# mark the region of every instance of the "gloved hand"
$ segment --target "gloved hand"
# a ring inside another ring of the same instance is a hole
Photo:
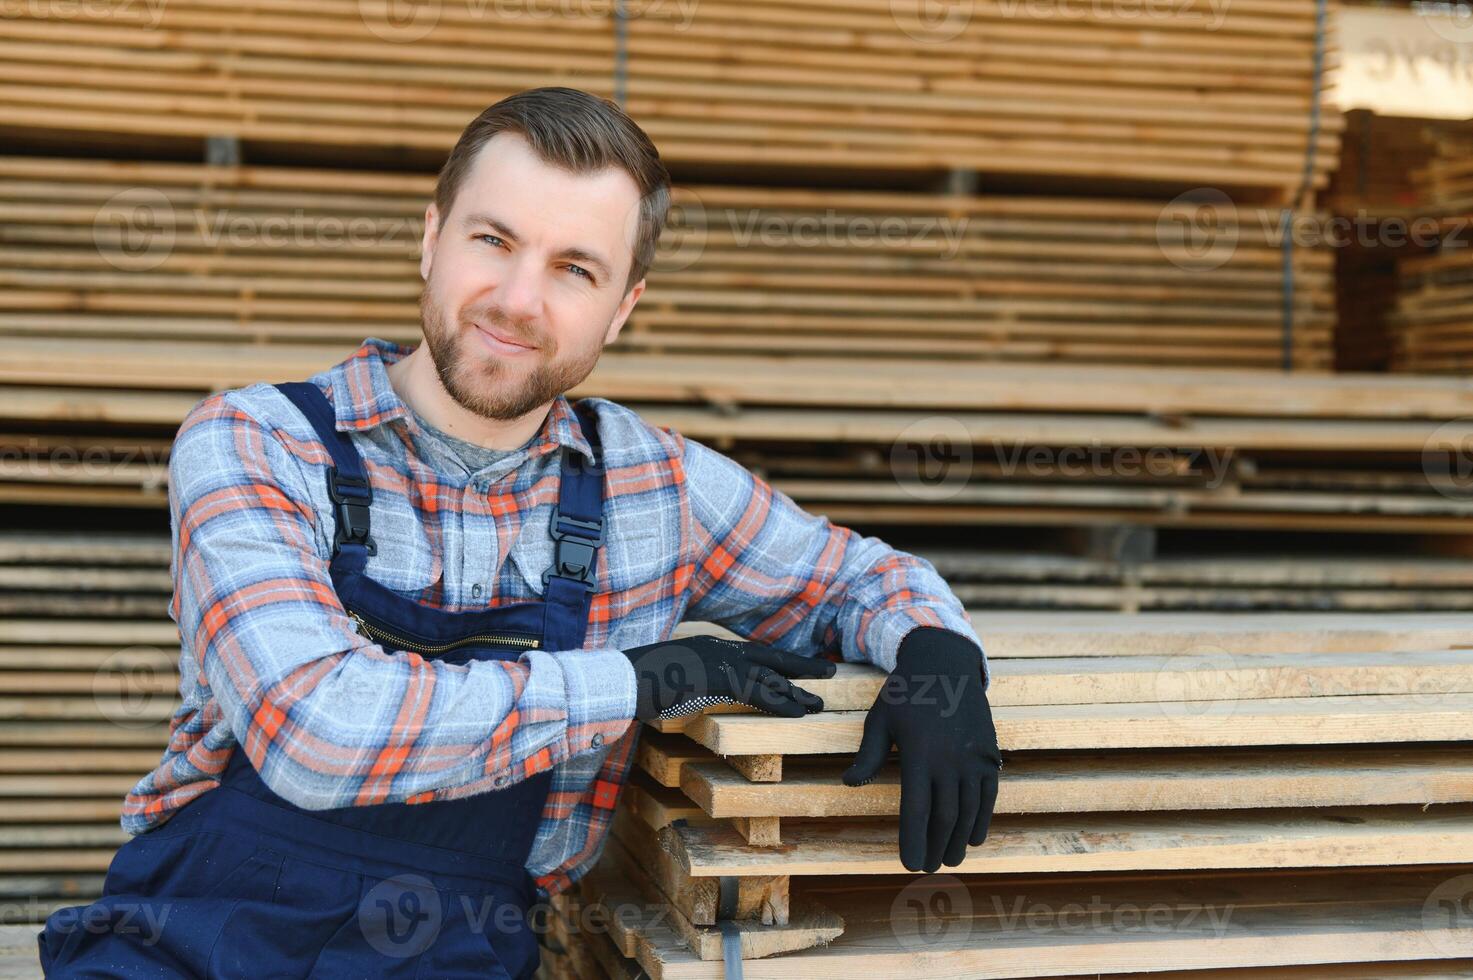
[[[866,716],[861,744],[842,780],[851,787],[872,781],[884,764],[892,741],[898,748],[901,771],[900,858],[907,870],[933,872],[943,863],[952,867],[962,862],[968,845],[980,845],[987,836],[995,803],[1002,764],[990,707],[984,690],[981,652],[973,640],[951,631],[934,627],[918,627],[905,636],[897,653],[897,664]]]
[[[831,661],[788,653],[756,641],[736,641],[704,635],[634,647],[624,651],[635,668],[638,684],[636,718],[645,721],[694,713],[713,703],[743,703],[782,717],[800,717],[823,709],[822,698],[789,683],[788,678],[829,678],[835,673],[836,665]]]

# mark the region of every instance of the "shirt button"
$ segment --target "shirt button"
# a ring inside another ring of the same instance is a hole
[[[498,775],[493,781],[494,787],[499,788],[503,787],[509,782],[509,777],[505,775]]]
[[[480,597],[482,593],[482,587],[480,583],[475,583],[472,587],[472,596],[476,598]]]
[[[604,738],[602,733],[595,733],[591,739],[591,747],[597,747],[602,745]]]

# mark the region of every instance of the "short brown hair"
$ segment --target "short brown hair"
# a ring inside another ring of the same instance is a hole
[[[499,132],[513,132],[523,136],[542,160],[579,175],[613,167],[622,168],[634,181],[640,191],[640,213],[631,269],[624,288],[625,293],[649,271],[669,211],[671,178],[647,134],[614,102],[574,88],[551,86],[523,90],[488,107],[465,128],[438,175],[435,198],[442,231],[458,191],[481,148]]]

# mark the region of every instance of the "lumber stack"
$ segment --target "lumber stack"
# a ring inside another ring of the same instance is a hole
[[[649,286],[620,338],[623,350],[794,354],[1275,367],[1283,361],[1281,215],[1276,209],[1232,206],[1217,199],[1172,202],[803,190],[697,185],[680,188]],[[230,342],[355,343],[369,333],[409,343],[419,339],[420,242],[434,178],[424,175],[37,158],[0,158],[0,335],[87,339],[127,337]],[[1289,340],[1291,361],[1301,370],[1329,367],[1334,298],[1330,250],[1323,248],[1295,252],[1295,327]]]
[[[536,85],[567,84],[612,96],[622,35],[629,112],[643,124],[670,163],[894,174],[969,170],[996,177],[1235,189],[1279,204],[1298,190],[1311,138],[1313,103],[1321,103],[1311,184],[1322,187],[1337,155],[1341,117],[1315,73],[1315,0],[1242,0],[1227,6],[1199,0],[1131,9],[981,2],[939,12],[919,0],[804,0],[800,3],[629,4],[623,32],[613,22],[614,5],[449,2],[404,9],[385,0],[296,3],[180,0],[119,10],[84,4],[18,8],[0,41],[0,117],[11,136],[118,143],[120,136],[184,139],[231,135],[269,152],[301,153],[315,146],[365,158],[404,150],[443,154],[473,114],[506,94]],[[1322,43],[1327,66],[1334,63],[1332,30]]]
[[[8,910],[5,923],[40,923],[54,908],[86,902],[100,894],[106,869],[126,836],[119,823],[122,800],[140,778],[157,764],[168,741],[168,720],[178,704],[178,631],[166,612],[171,589],[167,524],[162,534],[76,532],[69,534],[7,531],[0,539],[0,841],[0,890]],[[28,955],[35,966],[35,926],[30,926]],[[0,950],[0,968],[8,964],[7,950]]]
[[[1465,533],[1471,504],[1458,460],[1473,426],[1473,387],[1458,379],[1296,374],[1268,371],[1147,368],[786,356],[622,353],[615,347],[571,397],[599,395],[627,404],[655,424],[669,426],[737,457],[805,506],[842,523],[865,526],[1118,525],[1459,535]],[[9,359],[0,365],[0,437],[8,480],[0,490],[10,502],[163,508],[168,440],[189,408],[210,389],[308,376],[345,356],[351,348],[316,344],[24,337],[8,339]]]
[[[1473,170],[1467,163],[1473,144],[1473,133],[1466,130],[1459,135],[1442,134],[1432,139],[1435,151],[1427,165],[1414,174],[1423,220],[1431,226],[1422,246],[1408,251],[1397,262],[1398,285],[1394,306],[1387,320],[1393,343],[1392,370],[1425,373],[1465,373],[1473,361]]]
[[[933,877],[907,875],[897,856],[899,789],[896,769],[860,788],[839,782],[883,674],[845,663],[833,679],[808,683],[825,698],[825,712],[793,721],[728,707],[646,728],[613,837],[597,870],[559,907],[551,939],[553,976],[625,976],[631,964],[657,980],[723,976],[723,921],[733,921],[747,977],[878,976],[1032,977],[1252,969],[1276,976],[1454,976],[1473,958],[1473,922],[1455,909],[1473,887],[1473,724],[1473,667],[1467,618],[1381,615],[1144,616],[994,614],[976,618],[993,666],[992,701],[1005,763],[991,836],[958,866]],[[604,972],[568,972],[580,944]]]

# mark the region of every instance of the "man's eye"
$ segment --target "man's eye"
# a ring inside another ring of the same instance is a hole
[[[497,236],[488,234],[481,234],[476,236],[479,239],[483,241],[489,239],[493,240],[492,244],[500,244],[504,242]]]
[[[575,273],[591,281],[593,279],[592,275],[580,267],[575,265],[569,265],[568,268],[575,271]]]

